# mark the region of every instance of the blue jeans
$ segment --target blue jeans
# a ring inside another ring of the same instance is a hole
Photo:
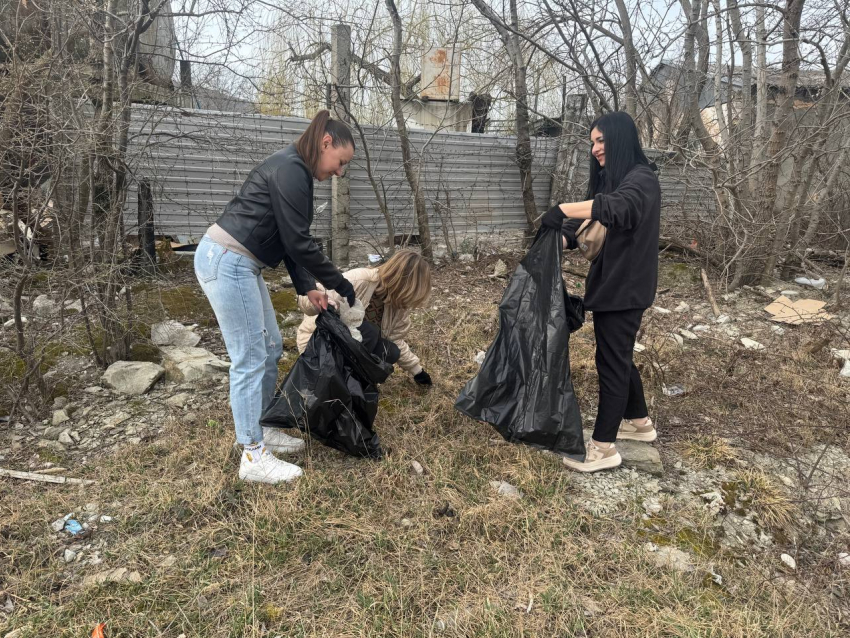
[[[231,361],[230,376],[230,400],[238,443],[246,445],[263,441],[263,435],[259,419],[272,400],[275,393],[279,360],[282,354],[282,341],[270,296],[259,265],[251,259],[226,249],[205,235],[196,249],[194,264],[196,276],[215,313]]]

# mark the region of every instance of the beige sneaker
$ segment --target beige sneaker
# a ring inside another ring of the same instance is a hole
[[[645,425],[637,425],[634,420],[625,419],[622,421],[617,435],[617,439],[624,439],[645,442],[652,442],[656,440],[657,436],[657,432],[651,418],[647,418]]]
[[[598,447],[591,438],[587,445],[586,455],[584,461],[576,461],[570,458],[564,458],[563,463],[570,469],[581,472],[595,472],[601,470],[614,468],[618,466],[622,463],[622,458],[614,445],[606,449]]]

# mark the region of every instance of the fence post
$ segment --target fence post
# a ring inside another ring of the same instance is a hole
[[[349,122],[350,94],[351,28],[343,23],[331,26],[332,57],[331,62],[331,104],[333,117],[345,122]],[[340,177],[332,177],[331,243],[333,258],[339,267],[347,267],[349,262],[350,219],[350,179],[347,173]]]
[[[148,275],[154,275],[156,268],[156,256],[153,199],[151,186],[148,180],[139,180],[138,191],[138,228],[140,254],[142,265],[142,272]]]

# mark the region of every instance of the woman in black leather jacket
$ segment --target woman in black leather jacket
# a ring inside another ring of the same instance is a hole
[[[316,308],[327,309],[327,296],[316,288],[317,278],[326,289],[333,289],[351,305],[355,302],[354,288],[320,250],[310,233],[313,216],[313,182],[342,174],[356,149],[353,138],[346,124],[330,119],[328,111],[321,111],[293,144],[273,154],[252,170],[217,222],[210,227],[198,246],[195,256],[195,273],[216,315],[231,362],[230,377],[230,398],[237,440],[244,447],[238,476],[245,480],[273,483],[292,480],[303,473],[298,466],[277,459],[271,452],[295,452],[304,446],[303,440],[291,437],[277,429],[263,430],[259,424],[260,417],[273,398],[277,379],[277,365],[282,353],[282,342],[276,317],[262,273],[263,269],[285,263],[298,295],[305,295]]]

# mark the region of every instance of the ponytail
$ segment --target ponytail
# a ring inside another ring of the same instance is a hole
[[[351,146],[353,150],[356,150],[354,139],[349,128],[345,123],[332,119],[328,110],[321,110],[316,114],[303,134],[296,139],[294,143],[299,155],[314,174],[317,168],[321,154],[322,142],[325,134],[331,135],[333,147],[346,146]]]

